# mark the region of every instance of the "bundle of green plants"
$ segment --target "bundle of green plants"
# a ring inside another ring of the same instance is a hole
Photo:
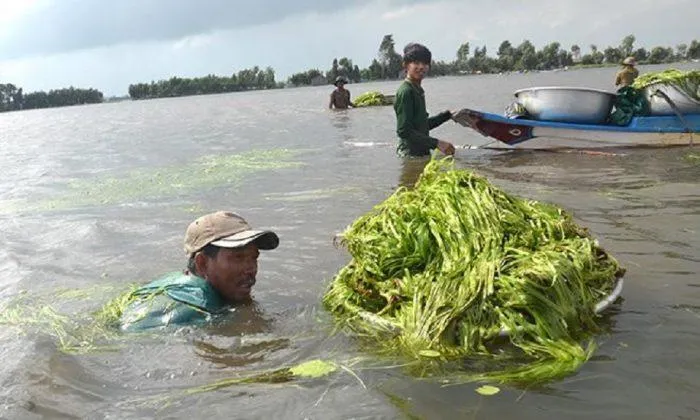
[[[633,84],[634,88],[642,89],[655,84],[660,84],[673,86],[682,91],[695,100],[700,100],[700,70],[683,71],[675,69],[668,69],[663,71],[643,74],[637,78]]]
[[[358,107],[377,106],[390,105],[391,103],[386,96],[379,92],[375,91],[371,91],[359,95],[353,102],[353,106]]]
[[[477,174],[455,168],[452,159],[430,161],[413,189],[401,188],[367,214],[359,218],[341,234],[341,242],[353,258],[334,278],[324,296],[324,304],[336,317],[337,322],[378,352],[435,365],[435,361],[454,366],[474,365],[474,360],[500,360],[469,378],[531,383],[546,381],[575,372],[590,356],[595,347],[591,338],[600,328],[600,318],[595,312],[595,304],[611,293],[617,280],[624,272],[616,260],[600,247],[586,229],[577,225],[570,214],[557,206],[513,196],[496,187]]]

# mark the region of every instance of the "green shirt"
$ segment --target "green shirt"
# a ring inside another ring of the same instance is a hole
[[[397,152],[414,156],[421,156],[430,154],[431,150],[437,147],[438,139],[429,136],[429,130],[437,127],[451,118],[451,113],[446,111],[429,118],[426,107],[424,90],[419,86],[405,79],[397,90],[394,105],[397,121],[397,134],[400,140]]]
[[[214,315],[227,312],[229,308],[220,295],[205,279],[192,275],[177,272],[168,274],[137,289],[129,297],[134,300],[123,312],[121,318],[121,329],[127,331],[137,331],[152,328],[173,325],[200,324],[211,321]]]

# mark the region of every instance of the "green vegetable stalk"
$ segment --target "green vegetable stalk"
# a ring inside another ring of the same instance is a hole
[[[669,69],[664,71],[644,74],[636,79],[633,86],[638,89],[642,89],[655,84],[671,85],[686,93],[690,97],[696,100],[700,100],[700,70],[684,71],[673,69]]]
[[[352,259],[333,279],[324,297],[324,304],[335,315],[338,322],[361,336],[380,352],[433,363],[440,361],[451,362],[473,358],[502,359],[513,352],[504,352],[496,345],[506,332],[516,352],[506,367],[475,375],[471,379],[491,379],[513,382],[537,383],[570,374],[589,358],[594,348],[590,338],[599,328],[599,320],[594,311],[595,304],[611,292],[615,282],[624,272],[615,259],[604,251],[584,228],[579,227],[568,213],[556,206],[512,196],[491,185],[487,180],[468,171],[455,169],[451,159],[430,161],[413,190],[401,188],[367,214],[357,220],[340,236]]]
[[[357,97],[353,103],[354,107],[380,106],[389,105],[392,103],[390,99],[381,93],[376,91],[372,91],[361,94]]]

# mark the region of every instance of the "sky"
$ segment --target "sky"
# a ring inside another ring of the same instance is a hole
[[[538,48],[556,40],[565,48],[578,43],[585,54],[593,43],[601,50],[610,45],[617,46],[625,35],[635,34],[635,47],[674,46],[700,38],[700,8],[694,0],[346,0],[0,0],[0,83],[12,83],[28,92],[73,86],[99,89],[108,96],[126,94],[129,84],[175,77],[196,77],[210,74],[227,75],[256,65],[275,69],[278,80],[284,80],[292,74],[312,68],[329,69],[333,58],[347,57],[362,68],[370,64],[384,35],[393,34],[398,53],[408,42],[421,42],[432,50],[434,59],[452,61],[461,43],[469,42],[472,47],[486,46],[489,55],[494,55],[501,41],[508,40],[516,46],[527,38]]]

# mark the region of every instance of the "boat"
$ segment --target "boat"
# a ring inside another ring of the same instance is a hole
[[[668,104],[669,115],[634,116],[628,125],[621,126],[605,122],[614,104],[615,93],[594,89],[563,87],[537,87],[515,91],[516,105],[524,110],[509,117],[465,108],[453,115],[453,120],[497,141],[487,147],[538,149],[618,147],[641,146],[666,146],[693,145],[694,140],[700,140],[700,109],[685,106],[686,102],[681,103],[682,107],[678,108],[671,97],[663,92],[657,94]]]
[[[604,124],[585,124],[508,118],[495,114],[468,109],[462,109],[453,116],[454,120],[464,126],[471,128],[485,136],[490,137],[498,141],[496,148],[519,148],[536,149],[569,148],[625,147],[634,146],[666,146],[693,145],[694,140],[700,141],[700,114],[683,115],[685,124],[676,116],[662,116],[634,117],[629,125],[623,126]]]

